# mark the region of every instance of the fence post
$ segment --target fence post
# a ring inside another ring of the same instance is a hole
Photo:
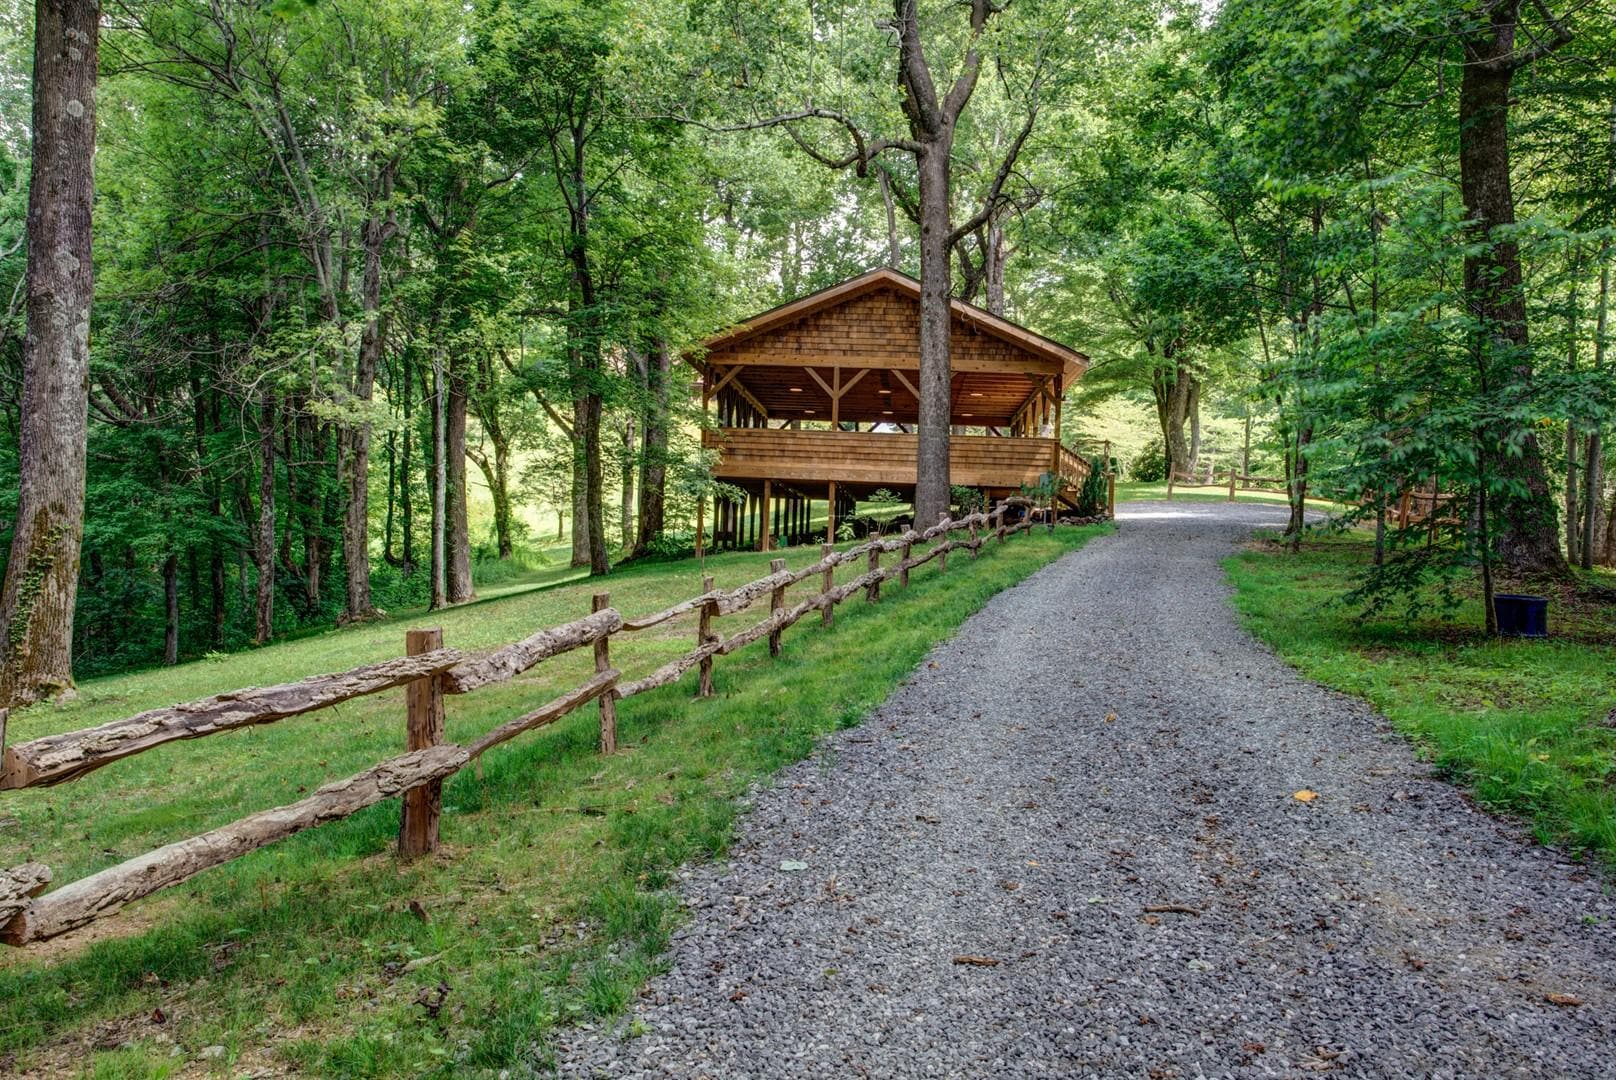
[[[946,529],[939,534],[944,547],[939,556],[939,574],[946,572],[948,552],[947,545],[952,542],[949,533]],[[947,511],[941,511],[939,515],[938,525],[945,525],[949,520],[949,515]]]
[[[973,513],[970,519],[968,534],[970,545],[970,553],[973,560],[977,559],[979,546],[978,537],[978,524]]]
[[[708,645],[714,638],[711,627],[717,608],[717,601],[708,601],[701,606],[697,632],[697,647],[702,648]],[[699,664],[699,683],[698,698],[710,698],[714,695],[713,678],[713,656],[703,656]],[[711,576],[704,576],[702,584],[703,594],[713,591],[715,579]]]
[[[1007,508],[1007,504],[1001,504],[994,509],[995,528],[995,532],[998,543],[1003,544],[1006,539],[1006,530],[1004,519]]]
[[[617,740],[616,723],[616,690],[608,690],[598,697],[600,725],[600,749],[602,754],[611,754],[615,752]],[[594,641],[594,656],[596,673],[604,672],[610,667],[609,644],[609,634],[603,634]],[[610,606],[609,593],[594,593],[592,599],[592,612],[599,612]]]
[[[829,566],[822,573],[821,590],[823,594],[829,594],[834,587],[834,566]],[[821,618],[822,626],[828,627],[833,623],[834,615],[834,604],[827,601],[823,606]],[[826,543],[821,546],[822,559],[828,559],[835,551],[834,544]]]
[[[435,851],[439,841],[442,782],[441,778],[408,790],[403,794],[398,853],[402,858],[412,858]],[[440,677],[434,676],[413,681],[406,686],[407,725],[406,746],[407,751],[417,751],[441,744],[444,738],[444,707]],[[405,644],[406,655],[418,655],[442,648],[442,628],[407,630]]]
[[[911,556],[912,543],[906,539],[902,547],[900,555],[901,559],[899,574],[900,587],[907,588],[909,584],[909,569],[908,562]],[[904,535],[908,536],[908,529]]]
[[[786,589],[783,585],[771,591],[770,613],[772,619],[783,613]],[[783,628],[777,627],[769,633],[769,651],[771,656],[778,656],[781,651],[781,639]],[[770,575],[780,573],[786,569],[786,561],[782,559],[775,559],[770,562]]]
[[[870,573],[879,570],[880,555],[879,540],[872,542],[878,545],[871,548],[868,554],[867,568]],[[876,578],[869,583],[866,588],[866,602],[877,602],[880,597],[880,579]]]

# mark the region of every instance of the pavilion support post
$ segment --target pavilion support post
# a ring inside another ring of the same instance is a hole
[[[836,518],[837,500],[837,484],[834,480],[829,482],[828,489],[828,502],[826,544],[833,544],[836,539],[837,522]]]
[[[770,516],[772,508],[772,481],[765,479],[763,483],[763,490],[760,507],[760,533],[759,550],[766,552],[772,550],[772,539],[770,527]]]

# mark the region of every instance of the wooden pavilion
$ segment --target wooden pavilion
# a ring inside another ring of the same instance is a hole
[[[715,477],[745,491],[746,498],[717,504],[710,538],[698,518],[698,541],[721,547],[770,547],[819,539],[812,503],[826,501],[825,534],[829,539],[857,499],[883,488],[912,499],[917,469],[919,282],[885,267],[772,309],[708,340],[690,359],[701,374],[704,412],[716,407],[717,423],[704,432],[704,445],[719,452]],[[952,304],[950,473],[952,483],[980,489],[990,499],[1010,495],[1052,473],[1060,478],[1057,498],[1071,506],[1089,465],[1058,440],[1062,393],[1088,369],[1087,356],[982,309],[955,299]]]

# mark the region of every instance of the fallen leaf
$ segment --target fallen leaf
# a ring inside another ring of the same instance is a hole
[[[997,959],[987,957],[970,955],[956,955],[952,962],[956,965],[963,965],[989,967],[998,966],[1001,962]]]
[[[729,997],[730,1002],[738,1002],[744,1000],[748,995],[747,991],[740,989],[736,989]]]
[[[1297,801],[1304,803],[1310,803],[1318,798],[1318,793],[1309,789],[1303,789],[1294,793],[1292,797]]]
[[[423,905],[417,899],[410,899],[408,906],[408,911],[422,923],[429,923],[429,916]]]
[[[786,872],[799,872],[809,869],[809,865],[805,862],[798,860],[784,860],[779,865],[779,870]]]
[[[1545,994],[1545,1000],[1558,1006],[1569,1007],[1579,1006],[1585,1003],[1582,1000],[1571,994],[1556,992]]]
[[[1244,1043],[1242,1047],[1247,1053],[1258,1054],[1265,1052],[1266,1048],[1265,1043],[1252,1041]]]
[[[1105,716],[1104,721],[1106,723],[1114,723],[1117,719],[1117,713],[1111,712]]]

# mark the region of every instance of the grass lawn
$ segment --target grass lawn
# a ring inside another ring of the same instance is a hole
[[[1117,502],[1167,500],[1167,482],[1126,481],[1117,483]],[[1173,501],[1206,501],[1227,502],[1227,483],[1220,485],[1174,485]],[[1237,501],[1287,505],[1287,496],[1281,492],[1252,491],[1237,492]],[[1328,510],[1336,505],[1328,500],[1310,498],[1307,505]]]
[[[1551,596],[1550,640],[1488,639],[1479,628],[1483,609],[1478,596],[1468,598],[1450,623],[1432,615],[1410,620],[1400,615],[1363,621],[1332,601],[1346,590],[1352,572],[1371,558],[1371,544],[1356,537],[1307,542],[1296,556],[1254,549],[1232,557],[1226,564],[1245,625],[1309,678],[1367,699],[1455,781],[1469,788],[1485,806],[1527,819],[1540,840],[1590,854],[1616,869],[1616,604],[1591,602],[1564,588]]]
[[[545,1069],[546,1032],[559,1023],[620,1012],[657,963],[678,908],[667,887],[677,866],[724,850],[740,795],[756,780],[808,753],[821,733],[857,722],[988,597],[1105,529],[1099,527],[1035,532],[987,547],[977,561],[956,552],[944,578],[932,562],[914,573],[908,591],[888,583],[880,605],[844,602],[828,632],[810,617],[786,634],[784,656],[771,661],[762,642],[716,663],[716,699],[693,701],[694,677],[619,705],[619,754],[600,758],[594,707],[501,748],[445,785],[442,854],[401,867],[390,854],[399,814],[394,800],[235,861],[55,944],[0,953],[0,1072],[139,1077],[299,1069],[322,1077],[528,1075]],[[0,796],[0,865],[46,861],[60,883],[309,791],[403,749],[402,689],[301,718],[167,747],[114,764],[73,784]],[[689,561],[625,568],[603,583],[561,583],[455,609],[330,632],[224,658],[86,683],[77,703],[16,714],[11,740],[90,725],[159,705],[341,669],[399,654],[407,626],[442,625],[446,644],[468,649],[498,645],[588,612],[590,592],[603,587],[625,614],[645,614],[699,592],[701,569]],[[584,680],[593,669],[589,650],[577,650],[512,682],[448,700],[448,738],[462,742]],[[612,663],[634,677],[694,645],[694,618],[613,640]],[[737,552],[708,558],[706,570],[725,588],[763,575],[770,555]],[[767,602],[719,622],[723,634],[766,616]],[[817,548],[783,553],[794,567],[817,559]],[[861,565],[841,568],[839,581],[858,576]]]

